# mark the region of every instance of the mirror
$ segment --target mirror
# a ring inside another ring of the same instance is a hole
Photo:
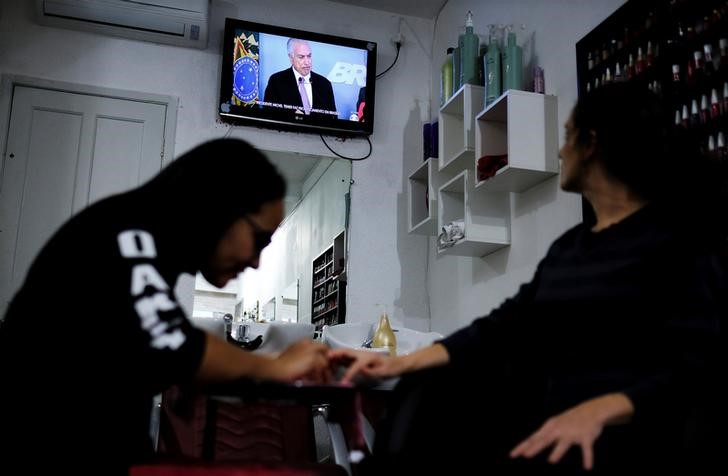
[[[277,320],[289,322],[298,322],[298,312],[299,290],[299,280],[297,279],[296,281],[283,290],[280,303],[276,315]]]
[[[260,320],[310,323],[312,308],[312,263],[314,258],[331,245],[335,237],[345,229],[348,222],[348,208],[351,179],[351,162],[343,159],[338,159],[287,152],[263,151],[276,166],[287,182],[287,194],[285,198],[285,218],[274,235],[271,244],[262,252],[259,268],[246,270],[222,289],[218,289],[206,282],[200,274],[196,275],[193,309],[193,319],[212,318],[214,312],[231,313],[236,320],[253,317]]]

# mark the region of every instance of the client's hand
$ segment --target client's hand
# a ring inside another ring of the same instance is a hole
[[[328,358],[332,364],[343,364],[349,366],[340,381],[342,383],[349,383],[357,376],[361,376],[373,379],[377,379],[393,377],[399,375],[403,372],[404,368],[401,358],[388,356],[380,353],[343,348],[328,351]]]
[[[289,382],[301,379],[313,383],[326,383],[332,380],[332,377],[327,356],[328,347],[323,344],[315,342],[309,339],[304,339],[293,344],[286,349],[273,360],[273,365],[275,369],[275,379],[280,381]]]
[[[622,393],[614,393],[588,400],[549,419],[534,433],[514,448],[509,455],[513,458],[522,457],[531,458],[548,447],[554,446],[548,459],[549,463],[557,463],[572,445],[580,445],[582,452],[583,467],[587,470],[592,469],[594,464],[593,445],[601,433],[605,425],[625,421],[634,413],[634,408],[628,397]]]

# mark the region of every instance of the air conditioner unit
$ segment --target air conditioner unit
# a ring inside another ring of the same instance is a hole
[[[200,48],[204,49],[207,45],[209,9],[209,0],[36,0],[36,14],[39,24],[88,31],[159,43]]]

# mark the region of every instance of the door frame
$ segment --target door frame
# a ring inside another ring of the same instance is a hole
[[[164,127],[162,167],[166,166],[173,160],[176,135],[177,113],[180,98],[173,96],[111,88],[45,79],[21,75],[9,74],[1,74],[0,79],[0,184],[2,181],[7,151],[7,143],[9,132],[12,103],[15,87],[22,86],[68,93],[98,96],[124,100],[144,102],[162,105],[166,107],[166,111]]]

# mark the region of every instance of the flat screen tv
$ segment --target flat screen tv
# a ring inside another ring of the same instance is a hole
[[[373,127],[377,45],[373,42],[334,36],[228,18],[225,23],[219,108],[219,116],[227,122],[286,130],[343,136],[370,135]]]

